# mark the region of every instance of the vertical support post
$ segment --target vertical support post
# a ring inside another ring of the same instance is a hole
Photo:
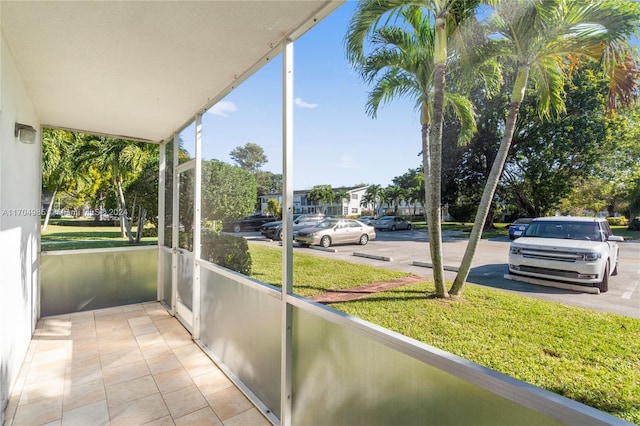
[[[281,361],[281,425],[292,425],[292,374],[293,340],[292,324],[293,308],[288,302],[288,296],[293,293],[293,240],[292,236],[293,226],[293,107],[293,42],[287,39],[283,43],[283,67],[282,71],[283,85],[283,130],[283,201],[282,210],[284,235],[283,237],[282,276],[282,338]]]
[[[164,271],[163,262],[164,257],[162,254],[161,249],[164,245],[165,241],[165,180],[166,176],[165,172],[166,164],[166,140],[160,144],[159,161],[158,192],[158,263],[157,294],[157,300],[160,301],[164,299]]]
[[[192,336],[194,340],[198,340],[200,332],[200,296],[201,292],[200,265],[199,261],[201,256],[201,192],[202,170],[202,113],[196,114],[195,125],[195,157],[194,198],[194,211],[193,250],[193,270],[192,303],[193,325],[193,332]]]
[[[178,252],[177,252],[179,236],[179,219],[178,215],[179,207],[179,177],[176,171],[176,169],[179,163],[179,137],[177,133],[174,133],[173,138],[173,171],[172,175],[173,179],[172,210],[172,268],[171,313],[174,317],[176,313],[177,290],[178,270]]]

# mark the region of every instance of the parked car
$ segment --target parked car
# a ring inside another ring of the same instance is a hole
[[[521,237],[511,243],[509,258],[509,273],[551,280],[563,281],[596,287],[602,292],[608,291],[609,276],[618,274],[619,249],[617,242],[625,241],[622,237],[613,235],[608,222],[603,218],[575,217],[546,217],[534,219]]]
[[[371,222],[375,220],[375,216],[362,216],[357,219],[357,220],[365,224],[370,225],[371,225]]]
[[[353,219],[339,219],[331,218],[323,221],[310,228],[300,229],[295,237],[295,241],[305,245],[319,245],[326,248],[334,244],[356,244],[365,245],[371,240],[376,238],[375,228]]]
[[[255,213],[242,219],[238,220],[231,220],[223,222],[223,231],[231,231],[235,232],[248,231],[255,231],[260,230],[262,226],[266,223],[276,221],[276,218],[272,215],[268,213],[261,213]]]
[[[371,225],[375,227],[375,229],[395,231],[398,230],[412,230],[412,224],[403,218],[398,216],[384,216],[379,219],[371,222]]]
[[[324,214],[297,214],[293,216],[293,237],[295,237],[295,233],[299,230],[308,227],[310,227],[318,223],[327,218]],[[274,240],[282,240],[283,232],[283,228],[282,221],[277,221],[275,225],[271,226],[271,223],[264,225],[261,229],[261,234],[267,238]]]
[[[526,230],[533,219],[531,218],[519,218],[509,225],[509,239],[513,240],[523,235]]]

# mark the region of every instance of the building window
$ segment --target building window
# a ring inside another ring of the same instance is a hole
[[[357,200],[358,198],[358,194],[351,194],[351,199],[353,200]]]
[[[351,213],[354,214],[358,214],[358,208],[352,208],[352,209]]]

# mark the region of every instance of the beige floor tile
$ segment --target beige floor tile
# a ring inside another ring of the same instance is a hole
[[[182,365],[172,352],[164,352],[159,355],[146,360],[148,366],[152,374],[156,374],[171,370],[177,369],[182,367]]]
[[[215,393],[235,385],[233,383],[222,371],[218,370],[212,372],[194,377],[193,381],[200,390],[203,395],[207,395]]]
[[[121,425],[126,426],[137,425],[141,425],[169,415],[169,412],[161,395],[159,393],[148,396],[114,407],[109,407],[109,412],[111,421],[111,425],[116,426]]]
[[[65,376],[66,380],[70,382],[72,386],[75,386],[91,382],[98,381],[102,381],[103,374],[100,362],[97,363],[93,362],[89,364],[82,366],[70,368]]]
[[[250,401],[235,387],[231,387],[218,392],[206,395],[207,400],[218,417],[224,421],[253,407]]]
[[[163,395],[163,397],[169,410],[171,415],[174,419],[199,410],[208,406],[207,401],[194,384],[192,386],[174,391]]]
[[[88,425],[95,426],[108,426],[110,422],[108,410],[105,399],[94,403],[69,410],[64,409],[62,419],[62,426],[84,426]]]
[[[185,370],[181,367],[179,368],[159,373],[153,375],[156,384],[163,395],[174,391],[180,389],[192,386],[194,382]]]
[[[177,358],[181,361],[185,361],[191,358],[198,357],[204,355],[204,353],[198,345],[194,344],[192,345],[187,345],[173,349],[173,351]]]
[[[246,406],[243,401],[244,397],[193,341],[185,328],[158,303],[148,303],[46,318],[40,322],[15,383],[5,413],[8,425],[141,425],[145,424],[161,426],[177,424],[221,424],[221,412],[231,422],[251,424],[259,413],[252,405]],[[226,392],[230,387],[238,393]]]
[[[139,349],[136,348],[135,350],[127,349],[123,350],[119,350],[115,352],[100,355],[101,363],[103,368],[113,368],[121,366],[127,364],[140,361],[145,361]]]
[[[217,417],[211,408],[207,406],[207,407],[201,409],[181,417],[175,418],[174,420],[176,425],[180,426],[203,425],[223,425],[222,421]]]
[[[94,381],[73,386],[70,383],[66,386],[63,403],[63,408],[64,412],[102,401],[106,402],[106,396],[104,384],[102,380],[96,380]]]
[[[21,405],[28,404],[44,399],[60,398],[64,393],[65,380],[64,376],[54,377],[46,380],[29,382],[23,388],[19,404]]]
[[[123,382],[106,386],[106,391],[108,406],[113,407],[124,404],[137,399],[158,393],[159,391],[151,375],[150,375]]]
[[[39,425],[61,419],[62,415],[62,395],[61,397],[50,399],[44,399],[30,404],[20,405],[18,407],[13,422],[13,426],[28,425]]]
[[[106,338],[102,338],[98,339],[98,343],[100,354],[103,355],[125,350],[130,350],[134,351],[139,349],[138,343],[134,336],[130,335],[123,338],[114,339]]]
[[[132,363],[126,364],[112,368],[106,368],[102,370],[103,379],[105,385],[112,385],[148,375],[151,373],[145,361],[137,361]]]
[[[251,408],[224,421],[224,426],[268,426],[272,423],[264,417],[260,411],[255,408]]]
[[[181,363],[185,369],[191,377],[196,377],[205,374],[212,373],[218,370],[217,366],[202,352],[200,356],[196,356],[188,359]]]
[[[164,339],[157,328],[155,332],[142,335],[135,337],[138,344],[141,349],[162,343],[162,344],[166,345]]]

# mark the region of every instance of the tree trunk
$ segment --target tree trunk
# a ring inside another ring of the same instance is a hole
[[[57,185],[54,191],[52,196],[51,201],[47,209],[47,213],[46,214],[44,223],[42,227],[41,232],[47,231],[46,230],[50,216],[51,211],[54,203],[55,197],[59,189],[59,185]]]
[[[116,186],[118,193],[118,198],[120,206],[119,211],[121,226],[124,226],[126,235],[123,235],[123,237],[126,236],[130,242],[134,243],[134,239],[131,232],[130,224],[128,220],[126,208],[126,204],[122,188],[121,182],[116,182]]]
[[[497,187],[508,153],[512,140],[519,111],[520,106],[524,97],[529,75],[529,66],[520,66],[517,75],[512,94],[505,127],[505,131],[497,154],[492,166],[475,218],[474,223],[464,255],[453,285],[450,290],[451,294],[460,295],[469,273],[474,255],[479,241],[481,237],[483,227]]]
[[[138,219],[138,223],[136,232],[135,243],[140,243],[141,238],[143,234],[143,229],[146,216],[146,209],[145,209],[141,207],[139,209]]]
[[[435,24],[434,71],[433,119],[426,122],[433,124],[425,129],[423,119],[423,157],[425,176],[429,178],[425,185],[427,198],[427,217],[429,236],[429,241],[436,294],[439,298],[448,298],[449,294],[446,288],[442,255],[441,202],[442,137],[444,97],[447,50],[446,17],[437,15]],[[423,117],[425,108],[428,112],[427,103],[423,101]],[[425,130],[429,130],[429,138],[425,139]]]

